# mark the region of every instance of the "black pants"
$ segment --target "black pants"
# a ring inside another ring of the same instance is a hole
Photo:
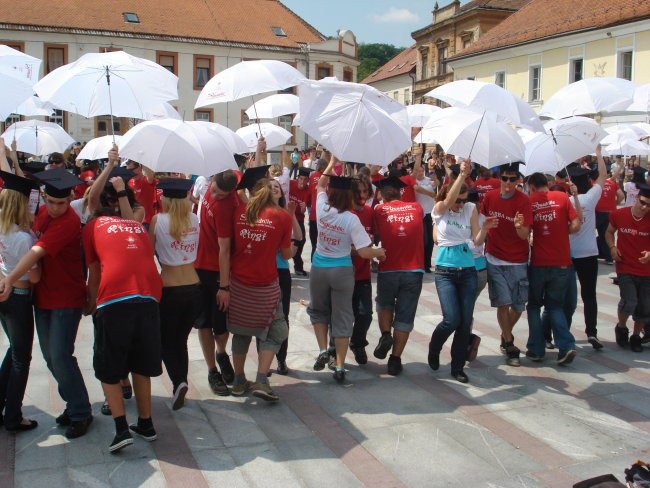
[[[350,348],[362,348],[368,345],[367,337],[367,332],[372,321],[372,289],[370,280],[360,280],[355,282],[352,299],[352,303],[354,315],[354,324],[350,344]]]
[[[160,305],[160,315],[162,359],[175,390],[181,382],[187,382],[188,368],[189,361],[188,356],[187,341],[193,325],[201,313],[202,307],[202,295],[201,288],[199,284],[179,286],[163,287]]]
[[[610,249],[607,244],[605,240],[605,234],[609,224],[609,218],[610,212],[602,212],[596,211],[595,214],[596,218],[597,238],[597,242],[599,257],[607,261],[612,261]]]
[[[433,223],[431,213],[424,215],[423,221],[424,241],[424,268],[430,271],[432,264],[432,255],[434,247],[433,234]]]
[[[572,259],[573,263],[580,285],[580,293],[584,306],[585,332],[587,336],[597,336],[597,315],[598,311],[596,289],[598,270],[598,263],[597,256],[591,256],[589,257]]]
[[[313,258],[314,253],[316,249],[317,242],[318,236],[317,222],[314,220],[310,220],[309,223],[309,235],[312,249],[311,250],[311,257]],[[313,212],[316,209],[312,209]]]
[[[281,291],[281,296],[283,313],[288,327],[289,323],[289,317],[292,281],[289,269],[278,269],[279,284]],[[277,361],[286,361],[288,346],[288,336],[282,343],[280,349],[276,355]]]
[[[9,340],[9,345],[0,369],[0,412],[4,411],[4,424],[8,427],[18,426],[23,418],[21,409],[29,373],[34,332],[34,321],[31,295],[19,295],[12,293],[5,302],[0,302],[0,319],[3,328]]]
[[[290,171],[290,179],[297,178],[299,173],[298,171],[299,167],[299,163],[292,163],[292,165]]]
[[[297,242],[297,248],[296,253],[293,258],[294,267],[294,271],[304,271],[304,265],[302,257],[302,253],[304,246],[306,242],[305,230],[304,219],[298,222],[303,236],[301,240]]]

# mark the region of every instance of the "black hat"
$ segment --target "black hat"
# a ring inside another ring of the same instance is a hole
[[[567,173],[566,169],[563,169],[559,171],[555,174],[556,177],[561,178],[565,178],[567,177]]]
[[[590,174],[592,170],[583,168],[578,166],[578,167],[569,168],[568,170],[568,174],[573,181],[575,178],[579,178]]]
[[[189,191],[193,185],[193,180],[182,178],[165,178],[158,181],[157,188],[162,190],[164,197],[170,198],[183,199],[187,197]]]
[[[237,166],[241,166],[246,163],[247,159],[248,158],[244,155],[240,154],[234,154],[234,158],[237,165]]]
[[[460,175],[460,164],[457,164],[457,163],[450,166],[449,167],[449,168],[453,175],[457,176],[456,177]]]
[[[115,177],[119,177],[123,179],[125,184],[132,178],[136,175],[133,170],[129,169],[125,166],[119,166],[113,168],[110,173],[105,186],[112,186],[110,179]]]
[[[633,168],[632,173],[633,171],[632,181],[636,183],[642,183],[645,181],[645,177],[646,169],[642,167],[638,166],[637,166]]]
[[[467,192],[468,196],[468,201],[472,203],[478,203],[479,201],[480,196],[480,192],[477,190],[473,188],[470,189],[469,188]]]
[[[33,161],[29,162],[20,163],[20,167],[23,171],[31,173],[36,173],[44,171],[47,165],[47,162]]]
[[[350,190],[351,188],[353,178],[333,175],[329,175],[330,179],[329,180],[329,188],[331,189]]]
[[[394,176],[389,176],[379,181],[374,184],[381,189],[388,187],[400,189],[407,185],[401,181],[398,177]]]
[[[3,181],[3,188],[9,190],[13,190],[21,193],[28,197],[30,194],[32,189],[37,189],[38,185],[33,181],[26,178],[15,175],[15,174],[4,171],[0,171],[0,177]]]
[[[637,188],[639,189],[639,193],[638,196],[642,196],[646,198],[650,198],[650,185],[648,185],[644,183],[636,183]]]
[[[512,172],[514,172],[518,174],[521,174],[519,167],[520,165],[525,163],[519,162],[514,162],[512,163],[504,164],[499,167],[499,173]]]
[[[58,168],[34,174],[34,178],[44,184],[46,194],[55,198],[64,198],[69,196],[71,189],[84,182],[63,168]]]
[[[244,172],[240,182],[237,187],[238,190],[245,189],[252,190],[256,183],[261,179],[267,176],[270,165],[266,165],[264,166],[260,166],[249,168]]]
[[[301,176],[309,176],[311,172],[315,171],[314,170],[310,168],[301,166],[301,167],[298,168],[298,175]]]
[[[568,174],[572,182],[577,188],[579,193],[582,194],[586,193],[591,187],[591,183],[590,178],[591,170],[577,166],[568,169]]]

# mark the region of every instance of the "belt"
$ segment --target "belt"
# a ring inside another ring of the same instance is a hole
[[[12,293],[18,295],[31,295],[31,289],[29,288],[13,288]]]

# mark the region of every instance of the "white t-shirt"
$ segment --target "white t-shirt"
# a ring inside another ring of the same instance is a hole
[[[312,160],[310,158],[303,160],[303,166],[307,168],[312,168]]]
[[[457,212],[448,210],[439,216],[434,210],[433,215],[437,231],[437,239],[439,247],[450,247],[462,244],[468,244],[472,241],[471,222],[471,215],[475,208],[474,203],[468,202]]]
[[[169,213],[161,213],[156,216],[157,219],[154,231],[156,239],[156,244],[155,249],[160,263],[165,265],[174,266],[193,263],[196,259],[198,249],[199,233],[199,224],[197,214],[190,213],[191,226],[188,231],[184,233],[180,241],[174,239],[169,232]]]
[[[595,213],[595,207],[599,200],[602,194],[602,188],[599,184],[594,184],[587,193],[578,195],[582,210],[583,218],[581,227],[578,233],[570,234],[570,244],[571,256],[575,258],[581,258],[598,255],[596,222]]]
[[[70,201],[70,205],[79,217],[82,225],[85,225],[92,215],[88,207],[83,212],[83,198]]]
[[[435,203],[435,198],[429,196],[415,191],[415,196],[416,200],[421,206],[425,215],[432,213]],[[434,185],[430,178],[425,176],[420,180],[416,180],[416,184],[420,187],[426,190],[431,192],[435,191]]]
[[[192,197],[198,199],[198,218],[200,223],[200,210],[202,207],[202,202],[204,198],[205,194],[209,187],[210,183],[206,177],[202,176],[198,176],[194,183],[192,190]]]
[[[12,272],[20,260],[31,248],[35,242],[35,238],[30,233],[20,230],[16,224],[13,224],[10,232],[6,234],[0,234],[0,270],[5,277]],[[28,275],[26,274],[18,279],[21,280],[28,280]]]
[[[289,197],[290,187],[290,169],[286,167],[283,167],[281,176],[273,177],[280,185],[284,194],[287,201]]]
[[[635,183],[631,182],[624,182],[624,190],[626,194],[626,198],[624,206],[629,207],[633,206],[636,202],[639,191]]]
[[[372,242],[365,229],[356,215],[349,211],[340,213],[337,209],[329,205],[326,192],[318,192],[316,203],[318,236],[316,252],[322,257],[335,258],[350,256],[352,244],[358,249],[370,246]]]

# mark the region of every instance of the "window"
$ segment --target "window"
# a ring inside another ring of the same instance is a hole
[[[394,91],[393,93],[393,97],[392,97],[395,101],[399,101],[399,93],[398,91]]]
[[[421,67],[421,79],[426,79],[429,77],[428,60],[428,55],[426,52],[422,52],[421,55],[422,62]]]
[[[583,59],[574,59],[570,61],[570,77],[569,82],[571,83],[579,81],[583,79]]]
[[[45,74],[47,74],[59,67],[67,63],[67,45],[44,44],[45,58]],[[53,116],[47,118],[48,121],[56,123],[65,129],[67,125],[67,118],[65,112],[61,110],[55,110]]]
[[[203,88],[206,84],[213,76],[213,57],[194,55],[194,89],[199,90]]]
[[[333,68],[332,65],[328,64],[316,64],[315,71],[316,69],[316,79],[319,80],[327,77],[331,77]]]
[[[20,41],[0,41],[0,43],[9,47],[17,50],[21,52],[24,52],[24,42]]]
[[[409,105],[411,102],[410,88],[406,88],[404,92],[404,103],[405,105]]]
[[[472,41],[471,38],[464,38],[462,42],[462,48],[464,49],[468,48],[471,44]]]
[[[632,81],[633,52],[631,51],[620,51],[618,54],[618,70],[617,77]]]
[[[213,122],[213,109],[202,109],[200,110],[195,110],[195,120],[199,121],[212,122]]]
[[[505,71],[496,71],[495,74],[494,84],[502,88],[505,88]]]
[[[272,30],[275,35],[279,37],[287,37],[287,35],[282,28],[278,26],[274,26],[273,28],[272,26]]]
[[[100,53],[113,52],[121,51],[124,49],[112,47],[100,47],[99,50]]]
[[[538,66],[529,66],[529,101],[541,101],[541,66],[537,65]]]
[[[354,81],[353,80],[353,71],[352,69],[348,67],[344,67],[343,70],[343,81],[350,82]]]
[[[132,12],[123,12],[123,18],[125,22],[130,23],[140,23],[139,18],[137,14]]]
[[[156,51],[156,62],[160,65],[167,69],[174,74],[178,76],[178,53],[170,52]]]
[[[438,54],[437,75],[440,76],[446,74],[447,70],[446,68],[447,46],[438,48]]]
[[[12,114],[5,120],[4,124],[4,128],[5,130],[11,125],[14,123],[18,122],[21,120],[21,116],[17,114]]]
[[[278,117],[278,125],[291,133],[292,137],[285,143],[291,145],[295,144],[295,127],[292,126],[293,116],[291,115],[286,115]]]

